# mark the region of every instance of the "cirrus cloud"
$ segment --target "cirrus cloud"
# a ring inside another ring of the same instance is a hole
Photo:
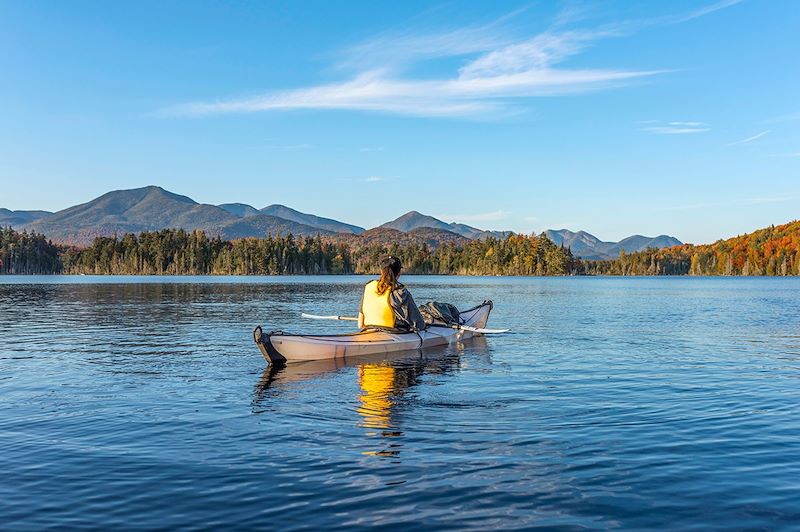
[[[770,130],[765,130],[749,137],[730,143],[731,146],[736,145],[749,143],[754,141],[770,133]]]
[[[514,37],[505,25],[517,11],[484,25],[418,34],[408,33],[387,33],[348,48],[334,67],[354,72],[349,78],[336,82],[267,93],[258,96],[186,103],[165,109],[164,113],[197,116],[230,113],[243,113],[308,109],[325,110],[346,110],[432,117],[453,116],[485,116],[508,110],[525,99],[577,94],[620,86],[667,71],[663,69],[591,68],[570,68],[563,63],[604,39],[625,36],[649,24],[641,22],[621,22],[592,29],[570,30],[563,27],[574,17],[557,15],[550,28],[533,35]],[[462,66],[446,75],[435,77],[415,77],[408,74],[412,66],[434,59],[460,59]],[[682,22],[734,5],[741,0],[723,0],[668,23]],[[698,132],[697,128],[677,128],[668,124],[661,133]]]
[[[710,125],[703,122],[693,121],[678,121],[664,122],[648,120],[639,123],[646,124],[653,124],[642,128],[643,131],[654,134],[667,134],[671,135],[678,134],[693,134],[711,131]]]

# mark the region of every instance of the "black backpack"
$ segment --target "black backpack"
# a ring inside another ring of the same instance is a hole
[[[448,303],[432,302],[428,302],[418,308],[426,324],[441,323],[449,325],[460,324],[464,323],[458,310],[454,305]]]

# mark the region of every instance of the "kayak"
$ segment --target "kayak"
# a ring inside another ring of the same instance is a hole
[[[301,361],[335,359],[356,356],[398,352],[448,344],[470,338],[480,333],[440,323],[434,323],[421,332],[399,332],[376,328],[369,328],[354,333],[330,335],[312,335],[290,334],[279,331],[264,333],[261,326],[257,326],[253,332],[254,340],[262,354],[269,363],[283,363]],[[493,305],[488,299],[481,304],[459,313],[464,326],[485,328]]]
[[[434,323],[421,332],[399,332],[376,328],[369,328],[354,333],[330,335],[312,335],[290,334],[279,331],[264,333],[261,326],[257,326],[253,332],[254,340],[262,354],[269,363],[282,363],[288,362],[330,359],[404,351],[448,344],[470,338],[480,333],[448,325]],[[479,328],[485,328],[493,305],[491,300],[459,313],[464,325]]]

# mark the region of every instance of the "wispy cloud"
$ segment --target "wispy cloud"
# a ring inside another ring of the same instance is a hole
[[[173,107],[170,112],[189,115],[303,109],[342,109],[426,116],[459,116],[484,114],[506,108],[515,99],[578,93],[619,85],[636,78],[646,77],[661,72],[656,70],[599,69],[586,68],[570,69],[559,66],[568,58],[578,54],[598,40],[618,35],[613,30],[573,31],[549,30],[528,38],[512,42],[493,24],[481,27],[463,29],[433,35],[409,37],[389,41],[383,36],[349,50],[350,56],[341,64],[357,68],[355,76],[347,81],[271,93],[255,97],[206,102],[196,102]],[[474,56],[453,75],[439,79],[414,79],[401,75],[408,65],[432,58]]]
[[[776,154],[772,154],[769,156],[776,157],[788,157],[792,158],[796,157],[800,157],[800,152],[792,152],[788,153]]]
[[[381,147],[363,147],[358,150],[361,152],[383,152],[385,148]]]
[[[594,70],[590,69],[572,70],[549,68],[534,68],[517,71],[506,70],[492,57],[477,60],[463,69],[457,78],[443,80],[403,80],[386,78],[381,71],[364,72],[351,81],[281,92],[253,98],[218,102],[201,102],[183,105],[172,109],[175,113],[193,115],[299,109],[328,109],[374,111],[396,114],[427,116],[453,116],[474,115],[500,110],[505,107],[509,99],[540,96],[552,96],[590,91],[620,83],[635,78],[656,74],[656,71]],[[487,73],[492,67],[497,69],[494,74]],[[518,62],[509,58],[509,63]]]
[[[422,32],[406,29],[399,31],[386,31],[369,39],[350,46],[344,49],[343,55],[335,65],[337,69],[356,71],[383,70],[402,71],[416,62],[447,57],[455,57],[486,52],[514,42],[505,30],[504,24],[519,12],[515,11],[489,23],[458,28],[447,29],[436,32]]]
[[[525,99],[575,94],[620,86],[667,71],[662,69],[567,67],[563,63],[605,39],[624,36],[653,24],[674,23],[699,17],[738,3],[739,0],[724,0],[670,20],[641,22],[622,22],[597,28],[576,30],[566,27],[579,17],[573,9],[556,16],[549,28],[535,35],[516,36],[507,23],[525,8],[485,24],[426,33],[388,32],[345,49],[343,55],[334,65],[335,69],[352,73],[348,80],[268,93],[259,96],[187,103],[166,110],[169,114],[200,115],[306,109],[349,110],[432,117],[451,116],[484,116],[510,110]],[[461,60],[461,67],[447,75],[434,78],[409,76],[411,67],[430,60],[444,58]],[[662,133],[699,132],[695,129],[666,127]]]
[[[386,178],[382,176],[369,176],[363,179],[364,182],[373,183],[377,182],[384,181]]]
[[[734,145],[745,144],[756,140],[770,133],[770,130],[766,130],[751,136],[731,143],[728,145]]]
[[[642,130],[653,134],[687,134],[700,133],[710,131],[710,126],[706,123],[694,121],[677,121],[667,122],[653,121],[647,120],[639,123],[654,124],[658,124],[641,128]]]
[[[701,17],[726,8],[733,6],[742,2],[744,0],[722,0],[715,3],[697,9],[687,14],[674,17],[673,22],[676,23],[684,22]]]
[[[502,210],[481,213],[459,214],[445,214],[435,215],[436,218],[448,221],[465,222],[485,222],[505,220],[510,216],[511,212]]]

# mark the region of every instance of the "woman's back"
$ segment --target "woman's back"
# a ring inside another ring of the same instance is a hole
[[[395,327],[395,318],[390,298],[393,290],[387,289],[383,294],[379,293],[379,282],[376,280],[372,280],[365,285],[361,303],[360,310],[364,317],[364,325],[368,326],[391,327]]]
[[[389,256],[381,261],[381,275],[380,279],[368,282],[364,288],[359,309],[359,327],[372,326],[416,330],[421,330],[425,328],[425,322],[408,290],[396,279],[400,276],[401,266],[399,259]]]

